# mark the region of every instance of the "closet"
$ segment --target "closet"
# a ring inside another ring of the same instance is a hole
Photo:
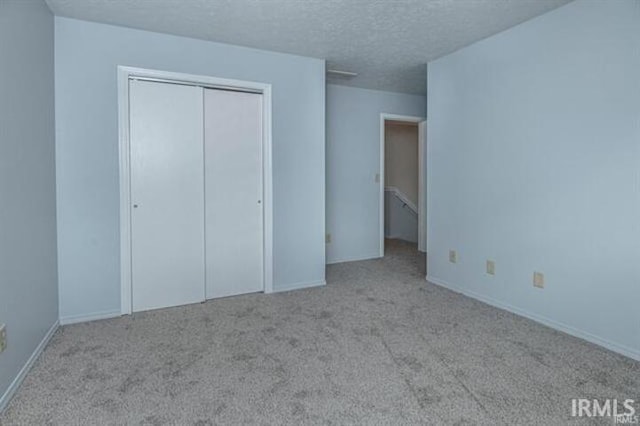
[[[264,291],[264,236],[263,209],[262,94],[225,90],[178,83],[130,79],[129,84],[129,107],[131,219],[131,260],[132,308],[134,312],[198,302],[213,298]]]

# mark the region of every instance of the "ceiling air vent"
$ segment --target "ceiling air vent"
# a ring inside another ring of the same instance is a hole
[[[329,76],[338,78],[347,79],[351,79],[357,76],[358,74],[359,73],[338,70],[328,69],[326,72]]]

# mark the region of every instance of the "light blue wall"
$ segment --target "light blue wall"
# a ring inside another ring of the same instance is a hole
[[[370,90],[334,85],[327,85],[327,203],[326,207],[327,221],[327,232],[331,234],[332,242],[327,245],[327,262],[330,263],[379,257],[379,183],[375,183],[375,175],[379,172],[380,150],[380,113],[386,113],[416,116],[425,116],[425,97],[421,96]]]
[[[632,0],[604,1],[580,0],[428,64],[428,264],[429,278],[533,317],[628,354],[640,358],[640,2]],[[544,272],[547,286],[543,291],[532,287],[532,271]],[[496,260],[496,277],[487,276],[485,272],[485,259]],[[459,263],[448,263],[448,249],[458,249]]]
[[[283,288],[324,279],[325,175],[325,93],[324,61],[130,29],[56,17],[56,101],[58,220],[59,241],[60,311],[63,318],[120,310],[118,130],[117,114],[116,67],[122,65],[271,83],[273,91],[274,248],[274,289]]]
[[[43,1],[22,1],[0,0],[0,323],[6,323],[8,347],[0,356],[0,407],[8,400],[1,398],[58,317],[55,196],[54,128],[54,18]]]
[[[390,191],[385,191],[385,238],[398,239],[418,244],[418,214],[408,207],[403,200],[396,196],[394,192]]]

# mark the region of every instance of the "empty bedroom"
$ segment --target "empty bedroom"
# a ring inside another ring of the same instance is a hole
[[[640,0],[0,0],[0,425],[285,425],[640,424]]]

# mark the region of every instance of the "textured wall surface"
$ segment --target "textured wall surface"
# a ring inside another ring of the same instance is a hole
[[[640,2],[631,0],[603,1],[579,0],[429,64],[428,93],[428,269],[430,278],[564,329],[633,356],[640,357],[640,83]],[[547,286],[542,290],[532,287],[532,271],[544,272]],[[496,260],[496,276],[485,274],[485,259]],[[448,249],[459,250],[458,264],[448,263]]]
[[[274,290],[324,280],[325,254],[324,239],[325,211],[325,61],[112,26],[56,17],[56,131],[60,289],[61,318],[71,319],[87,315],[111,313],[120,309],[118,122],[117,117],[117,65],[123,65],[268,83],[272,84],[273,185],[274,195]]]
[[[27,1],[0,0],[0,323],[6,323],[8,347],[0,356],[0,398],[4,394],[34,351],[58,318],[58,298],[57,279],[54,138],[54,18],[45,3],[39,0]]]
[[[380,240],[379,195],[379,184],[374,180],[380,165],[380,113],[386,113],[424,117],[425,111],[425,97],[420,96],[353,88],[335,85],[327,85],[327,230],[332,236],[332,241],[327,246],[327,261],[331,263],[361,259],[378,257]]]

